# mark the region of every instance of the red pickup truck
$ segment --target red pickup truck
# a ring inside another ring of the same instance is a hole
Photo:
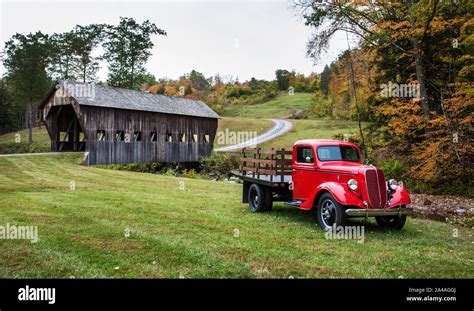
[[[361,158],[359,147],[353,143],[336,140],[301,140],[294,144],[292,151],[282,149],[278,150],[242,149],[240,170],[238,175],[243,181],[243,203],[249,203],[251,212],[259,212],[271,210],[273,201],[282,201],[303,210],[316,210],[318,223],[322,229],[327,230],[335,226],[344,225],[346,219],[352,217],[375,217],[378,224],[382,227],[400,229],[405,225],[407,215],[412,213],[412,209],[406,206],[411,203],[410,196],[402,184],[393,179],[387,181],[382,170],[372,165],[364,165]]]

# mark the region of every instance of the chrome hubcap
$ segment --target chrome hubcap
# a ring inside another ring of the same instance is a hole
[[[254,205],[257,206],[258,206],[259,200],[259,199],[258,195],[255,195],[254,200]]]
[[[332,226],[335,220],[335,207],[334,203],[330,200],[325,200],[322,204],[320,211],[321,215],[321,219],[322,219],[324,224],[328,227]]]

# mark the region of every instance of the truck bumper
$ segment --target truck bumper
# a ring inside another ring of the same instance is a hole
[[[409,215],[413,214],[413,210],[414,209],[410,208],[392,207],[394,208],[378,209],[370,209],[368,208],[364,209],[358,208],[348,209],[345,211],[347,216],[350,217],[363,217],[386,216],[394,216]]]

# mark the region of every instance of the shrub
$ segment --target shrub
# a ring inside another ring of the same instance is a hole
[[[25,142],[18,143],[13,141],[9,142],[7,142],[3,144],[2,149],[2,153],[6,154],[23,153],[28,153],[29,151],[29,144]]]
[[[162,174],[162,175],[167,176],[171,176],[176,177],[177,175],[177,173],[170,167],[168,167]]]
[[[239,167],[239,162],[237,158],[234,154],[228,153],[215,153],[208,157],[202,158],[200,162],[200,167],[203,172],[208,174],[211,173],[228,174],[226,175],[230,176],[231,172]]]
[[[154,162],[155,163],[140,163],[118,164],[98,165],[95,167],[110,169],[118,170],[131,171],[138,172],[151,173],[155,173],[159,171],[163,166],[163,164]]]
[[[183,177],[188,178],[196,178],[197,176],[197,174],[195,170],[193,169],[188,169],[190,170],[185,170],[182,175]]]
[[[394,178],[394,179],[398,180],[402,178],[402,176],[405,176],[406,170],[405,166],[404,165],[400,160],[392,158],[384,162],[380,165],[382,169],[384,172],[385,178],[388,179]]]

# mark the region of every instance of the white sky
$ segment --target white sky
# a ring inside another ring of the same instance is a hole
[[[274,78],[275,69],[292,69],[302,73],[320,72],[324,66],[334,60],[340,52],[347,48],[346,36],[342,33],[333,39],[329,53],[314,67],[313,61],[305,56],[305,48],[311,31],[291,7],[291,0],[264,1],[260,0],[222,0],[200,1],[193,0],[167,1],[109,1],[105,0],[89,1],[16,1],[0,0],[0,42],[2,50],[6,41],[15,33],[26,33],[38,31],[48,33],[68,31],[77,24],[85,25],[93,23],[102,23],[117,24],[120,16],[133,17],[138,23],[148,19],[166,31],[169,35],[152,37],[155,45],[146,67],[148,71],[158,78],[176,78],[194,69],[210,76],[218,73],[224,76],[238,77],[240,82],[253,77],[270,80]],[[107,74],[106,64],[101,64],[99,75],[100,80],[106,80]],[[4,74],[4,68],[0,64],[0,74]]]

